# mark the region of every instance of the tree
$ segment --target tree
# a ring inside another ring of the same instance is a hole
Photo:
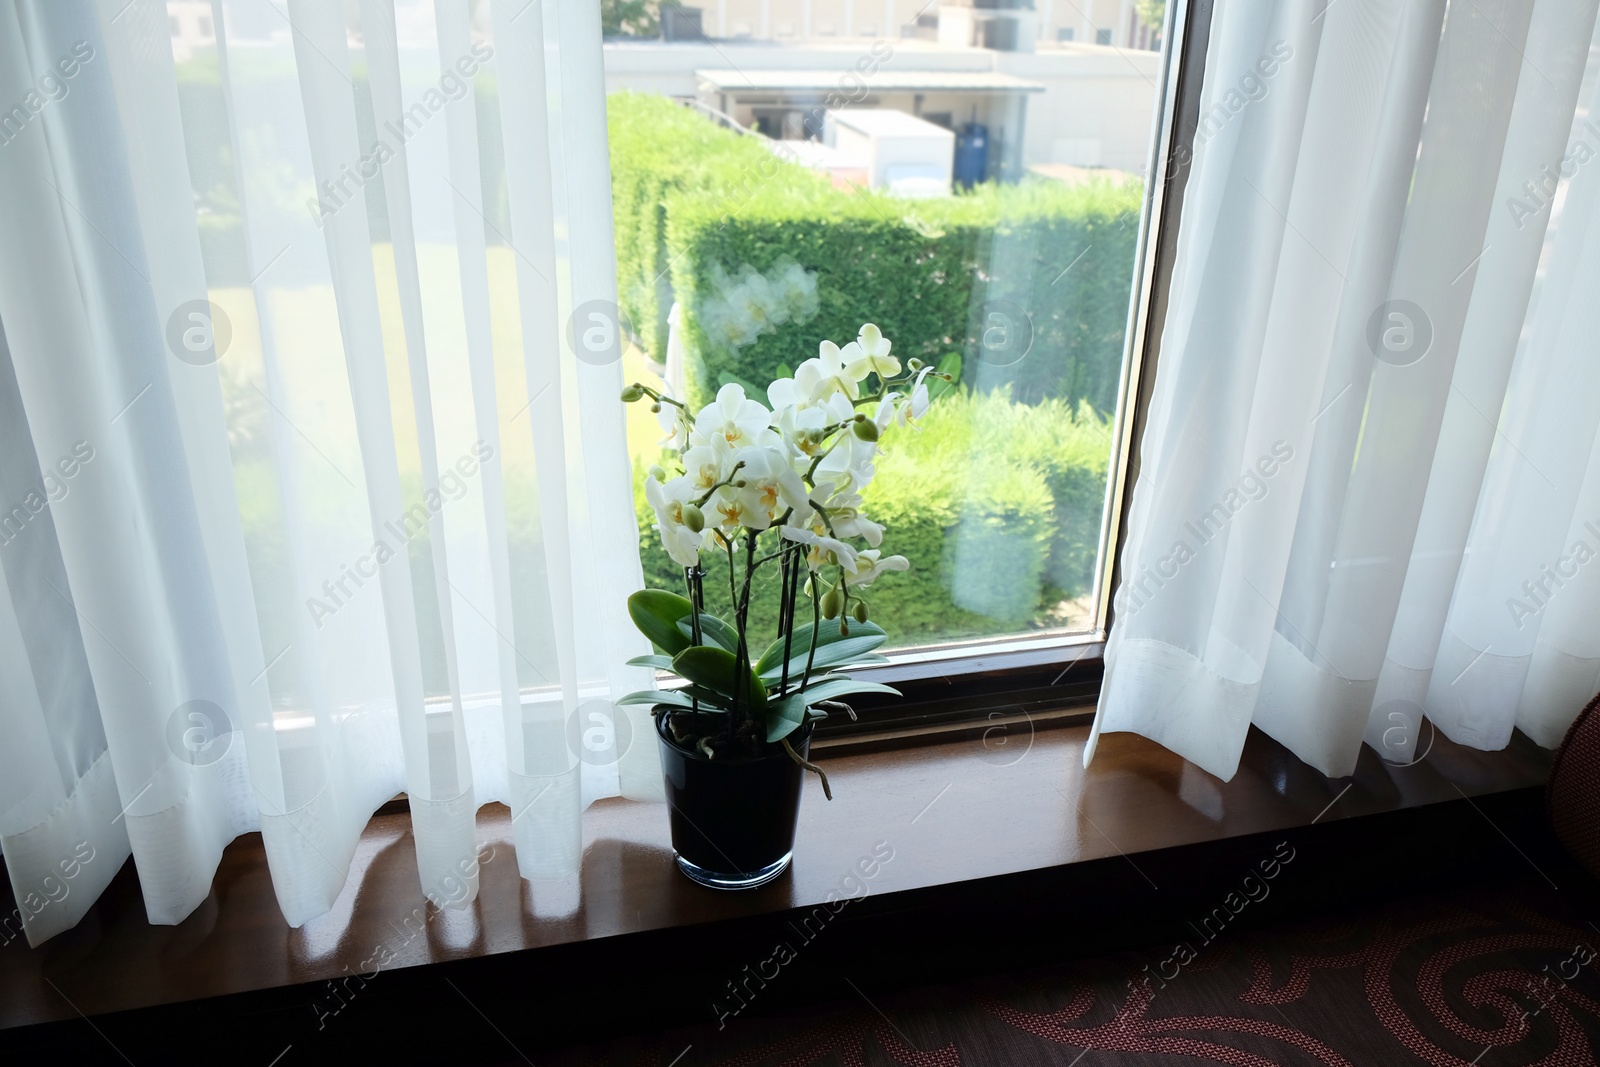
[[[657,16],[657,5],[649,0],[602,0],[601,5],[603,35],[609,37],[617,36],[656,37],[659,32],[659,22]]]
[[[1136,10],[1141,21],[1154,32],[1159,33],[1163,29],[1166,5],[1166,0],[1136,0]]]

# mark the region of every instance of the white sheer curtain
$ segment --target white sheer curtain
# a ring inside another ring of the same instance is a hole
[[[1352,772],[1363,741],[1394,762],[1413,759],[1424,715],[1449,739],[1483,749],[1503,748],[1515,727],[1549,748],[1600,686],[1600,398],[1600,215],[1600,111],[1595,111],[1595,0],[1319,0],[1315,3],[1217,0],[1202,105],[1140,474],[1134,493],[1096,731],[1137,730],[1223,778],[1232,777],[1252,722],[1329,776]]]
[[[612,696],[651,684],[646,671],[621,665],[644,647],[625,620],[625,594],[641,585],[615,351],[574,353],[566,322],[603,312],[615,291],[598,1],[220,0],[201,9],[149,0],[3,0],[0,4],[0,101],[20,103],[0,132],[0,682],[0,845],[31,943],[74,925],[132,851],[151,922],[177,923],[205,899],[224,844],[259,828],[284,916],[296,927],[333,906],[370,813],[401,790],[409,795],[421,889],[442,906],[468,905],[477,892],[475,810],[488,801],[510,806],[522,876],[571,880],[580,865],[582,807],[601,795],[659,796],[659,771],[647,717],[613,707]]]

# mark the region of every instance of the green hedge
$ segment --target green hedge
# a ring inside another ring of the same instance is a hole
[[[1141,186],[1102,182],[1073,186],[1042,180],[1007,186],[987,185],[962,196],[916,201],[835,188],[819,175],[777,158],[753,138],[741,136],[661,97],[621,94],[608,97],[621,299],[652,358],[664,360],[667,313],[674,299],[683,304],[691,402],[703,402],[726,380],[760,386],[814,352],[819,339],[849,340],[863,321],[877,322],[903,355],[931,358],[952,350],[963,353],[963,382],[985,392],[1007,386],[1018,401],[1086,400],[1102,413],[1114,410],[1132,277]],[[756,276],[769,283],[792,274],[797,264],[815,290],[815,312],[768,323],[758,332],[729,326],[729,303],[749,308],[749,281]],[[1014,364],[981,344],[991,311],[1019,313],[1032,325],[1032,347]]]
[[[664,362],[667,337],[667,317],[673,300],[666,237],[669,206],[713,198],[732,207],[756,195],[797,195],[827,187],[827,179],[778,159],[760,141],[718,126],[704,115],[659,95],[627,92],[607,96],[619,301],[648,353],[658,362]]]
[[[917,429],[892,431],[866,494],[865,513],[887,527],[883,550],[907,556],[911,571],[887,574],[866,591],[873,615],[898,644],[959,638],[1053,625],[1052,607],[1087,592],[1093,579],[1110,448],[1109,424],[1086,404],[1075,409],[1060,399],[1029,406],[1013,402],[1004,391],[980,395],[962,389],[937,399]],[[651,525],[655,518],[643,500],[642,473],[636,475],[636,501],[647,584],[681,590],[681,570],[666,555]],[[707,557],[707,590],[713,604],[725,600],[726,563]],[[753,610],[760,634],[773,630],[775,596],[758,599]]]

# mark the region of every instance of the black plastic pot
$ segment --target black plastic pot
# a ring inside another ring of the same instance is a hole
[[[699,883],[717,889],[749,889],[766,883],[780,876],[791,861],[805,771],[778,745],[765,756],[710,759],[673,741],[667,724],[669,708],[661,707],[654,716],[670,817],[671,838],[678,865],[686,876]],[[790,735],[790,743],[803,759],[807,757],[812,727],[809,723]]]

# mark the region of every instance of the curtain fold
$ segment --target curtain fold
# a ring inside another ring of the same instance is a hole
[[[1550,747],[1600,684],[1600,586],[1581,565],[1600,544],[1585,524],[1600,518],[1596,364],[1579,353],[1596,324],[1589,233],[1600,128],[1593,125],[1595,2],[1345,0],[1304,5],[1218,0],[1150,419],[1143,441],[1096,729],[1140,731],[1223,778],[1232,777],[1251,723],[1330,776],[1350,774],[1364,742],[1397,763],[1415,759],[1424,716],[1453,740],[1485,749],[1504,747],[1514,726]]]
[[[421,891],[441,907],[468,906],[477,893],[476,808],[491,801],[510,805],[522,876],[572,881],[581,862],[581,809],[596,797],[660,795],[648,717],[611,701],[651,679],[623,661],[647,648],[620,621],[626,595],[641,584],[625,449],[620,362],[576,351],[565,323],[580,309],[615,307],[598,2],[524,5],[448,0],[212,2],[207,40],[173,34],[163,2],[0,2],[0,99],[26,101],[0,149],[0,411],[1,415],[0,674],[15,697],[0,705],[0,845],[17,898],[48,901],[22,918],[32,944],[75,924],[131,851],[152,923],[178,923],[205,899],[223,847],[239,833],[260,829],[280,907],[294,927],[328,911],[345,888],[356,843],[371,811],[402,790],[410,801]],[[71,866],[71,893],[51,895]]]

